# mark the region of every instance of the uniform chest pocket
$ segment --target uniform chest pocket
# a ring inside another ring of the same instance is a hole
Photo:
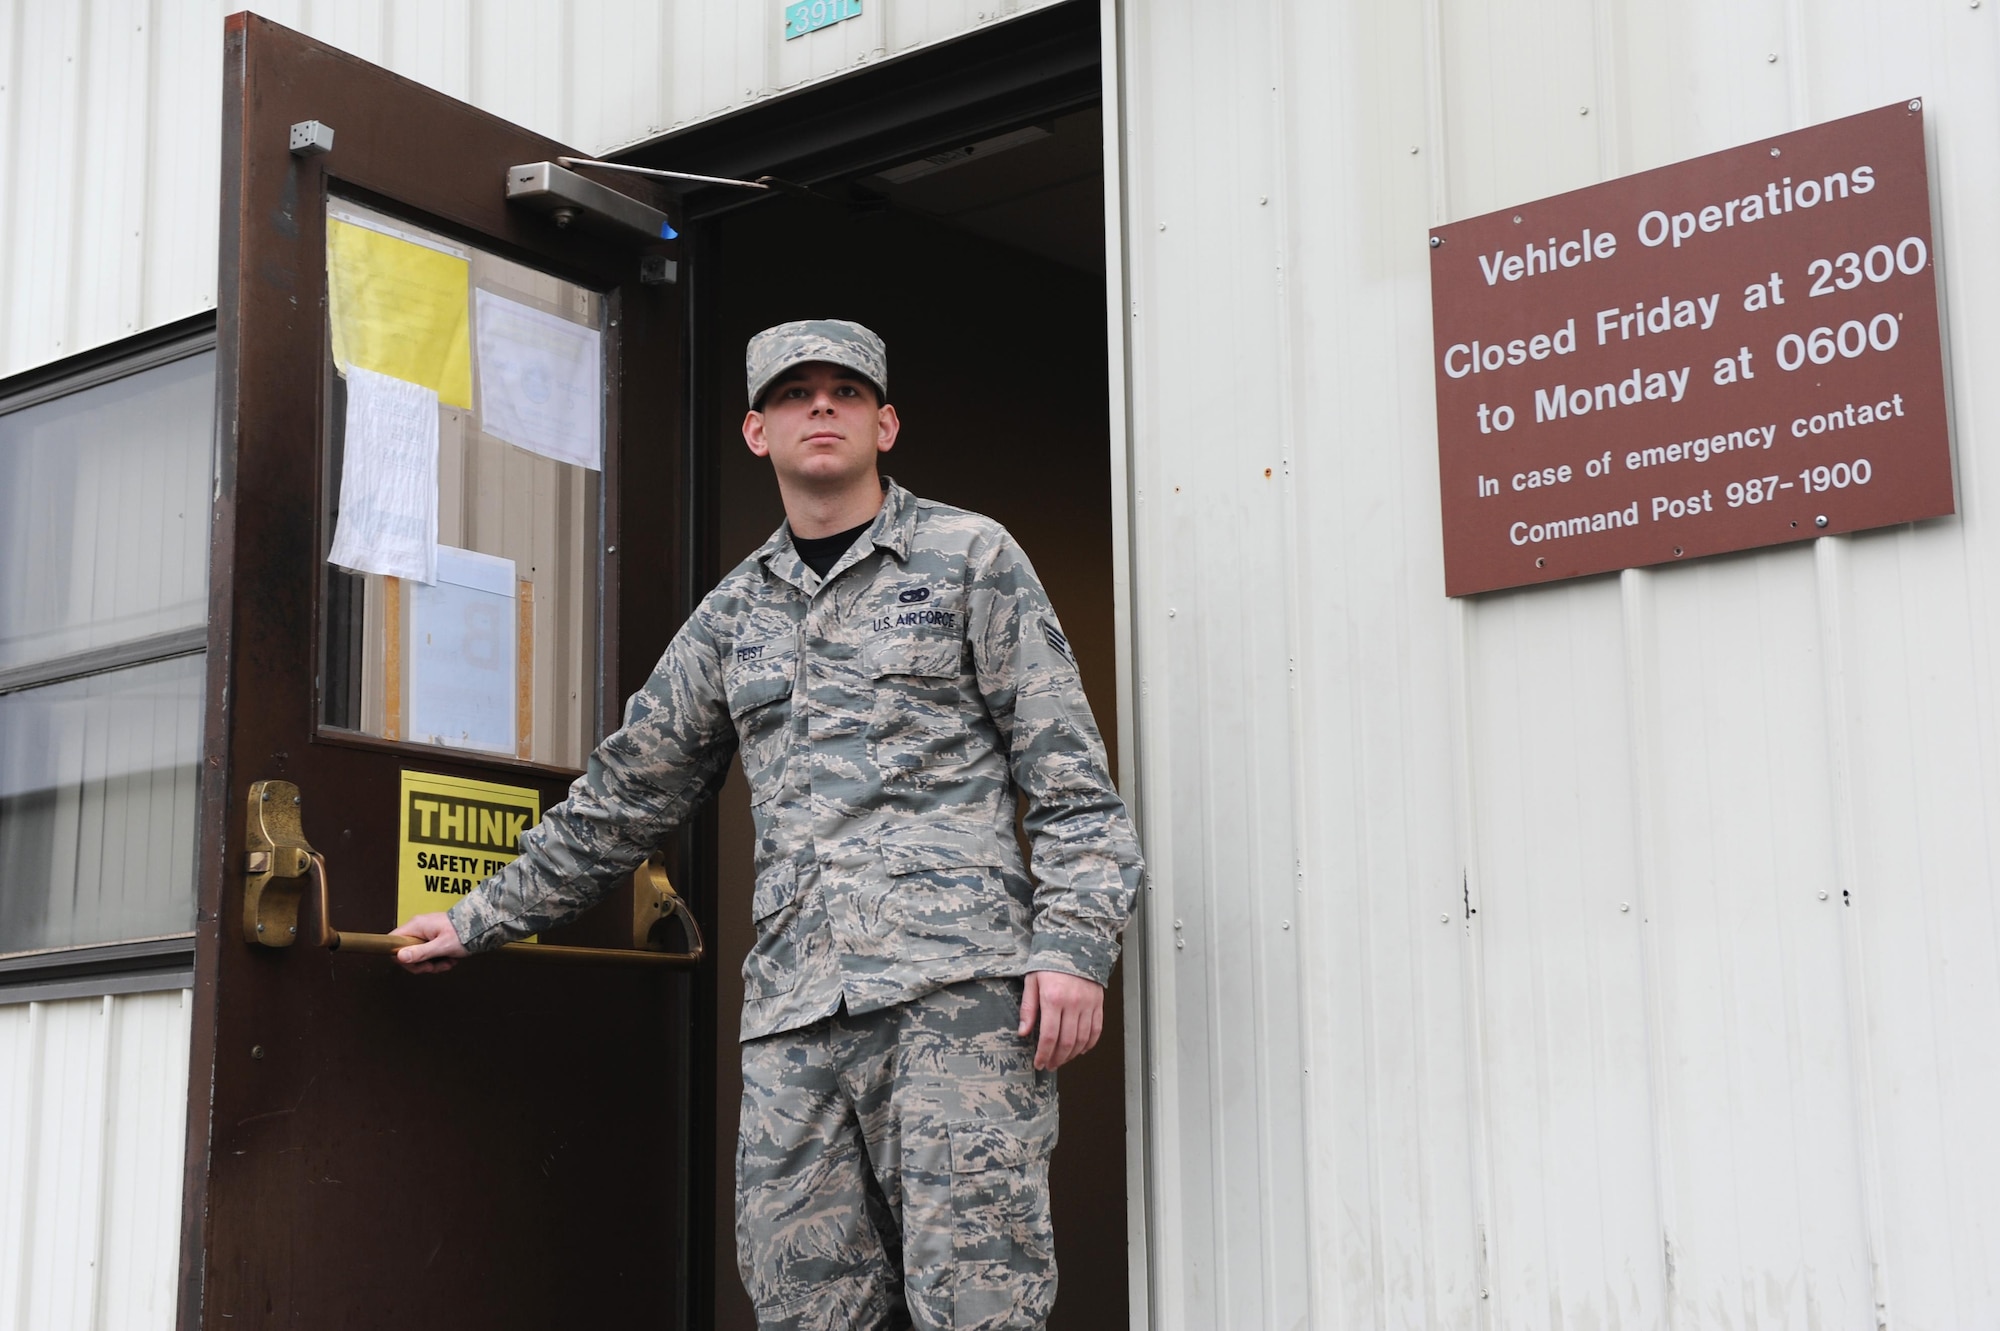
[[[797,670],[797,652],[791,638],[781,642],[737,644],[725,677],[728,708],[736,729],[742,760],[754,803],[762,803],[774,796],[783,783],[791,716],[790,700]]]
[[[970,759],[971,702],[962,691],[964,643],[959,638],[918,634],[892,634],[871,641],[863,659],[874,691],[869,730],[871,756],[884,776],[893,780],[922,779],[961,766]]]
[[[963,642],[960,638],[926,634],[883,634],[870,642],[864,657],[870,676],[879,679],[907,676],[923,680],[947,679],[956,680],[962,669]]]

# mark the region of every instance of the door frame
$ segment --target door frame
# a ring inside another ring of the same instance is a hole
[[[605,156],[620,163],[738,179],[772,175],[806,187],[887,159],[913,157],[1094,103],[1102,108],[1107,367],[1110,407],[1112,561],[1119,788],[1145,841],[1133,606],[1138,575],[1132,549],[1131,365],[1124,134],[1123,11],[1121,0],[1067,0],[705,120]],[[1157,1024],[1149,1000],[1149,916],[1142,891],[1127,929],[1123,957],[1128,1295],[1131,1328],[1152,1326],[1152,1214],[1158,1196],[1150,1152],[1151,1085]],[[702,283],[701,222],[756,201],[742,190],[702,187],[680,194],[688,232],[685,428],[690,439],[709,438],[716,424],[692,387],[704,383],[708,302]],[[715,553],[717,479],[713,463],[701,449],[690,449],[688,524],[698,537],[687,594],[698,597],[722,575]],[[702,975],[693,1059],[711,1065],[725,1014],[717,1012],[713,969]],[[715,883],[716,818],[705,812],[694,843],[704,884]],[[694,1239],[694,1280],[714,1269],[713,1235]],[[692,1119],[696,1140],[714,1139],[712,1104],[697,1100]],[[719,935],[711,890],[695,908],[709,937]],[[697,1197],[717,1184],[698,1158],[688,1177]]]

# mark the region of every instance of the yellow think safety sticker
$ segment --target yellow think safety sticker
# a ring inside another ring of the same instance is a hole
[[[519,855],[519,836],[540,820],[540,798],[537,790],[404,770],[401,774],[397,924],[419,914],[443,911]]]

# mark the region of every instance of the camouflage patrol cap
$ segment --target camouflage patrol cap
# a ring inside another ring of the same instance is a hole
[[[843,320],[825,319],[787,322],[767,329],[750,338],[746,351],[746,372],[749,401],[755,410],[763,393],[780,374],[797,365],[813,362],[829,363],[854,371],[875,386],[879,399],[886,401],[887,373],[885,344],[877,334],[857,323]]]

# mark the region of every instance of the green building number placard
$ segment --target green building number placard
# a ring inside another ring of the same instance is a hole
[[[790,40],[847,19],[858,17],[862,14],[862,0],[800,0],[802,2],[788,5],[784,11],[785,24],[784,39]]]

